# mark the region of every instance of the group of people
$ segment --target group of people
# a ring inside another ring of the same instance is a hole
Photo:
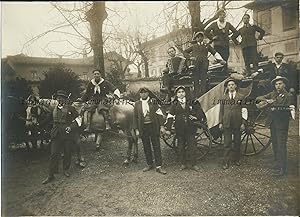
[[[162,167],[162,158],[160,144],[160,137],[170,135],[173,122],[178,142],[178,152],[181,171],[189,167],[195,171],[199,171],[196,161],[196,143],[195,139],[197,128],[197,121],[206,122],[206,117],[199,102],[189,97],[188,92],[184,86],[178,86],[173,93],[175,97],[170,107],[167,117],[165,117],[159,105],[151,95],[151,91],[143,86],[139,91],[140,99],[134,104],[133,128],[142,141],[147,165],[143,170],[145,172],[155,168],[158,173],[163,174],[167,173]],[[214,55],[216,59],[227,67],[227,61],[229,57],[229,35],[232,34],[231,39],[237,44],[241,44],[246,69],[257,72],[258,68],[257,41],[255,34],[259,31],[258,39],[262,39],[265,33],[259,26],[249,24],[250,15],[246,14],[243,17],[244,26],[237,31],[230,23],[225,21],[225,11],[220,11],[218,20],[210,25],[204,32],[199,32],[194,35],[195,43],[183,52],[186,56],[191,55],[195,61],[195,68],[193,76],[195,86],[194,91],[201,95],[207,91],[208,52]],[[290,93],[294,93],[296,89],[296,80],[291,73],[289,67],[282,62],[284,54],[279,52],[275,56],[275,61],[265,81],[274,89],[266,95],[256,98],[270,109],[268,121],[271,131],[272,144],[279,174],[284,175],[287,171],[287,141],[290,113],[295,110],[295,103],[292,99]],[[50,162],[47,178],[42,182],[45,184],[50,182],[54,179],[54,175],[57,171],[60,152],[64,149],[64,176],[70,177],[69,171],[71,157],[70,145],[74,138],[74,134],[81,125],[80,114],[71,106],[66,103],[68,97],[65,91],[60,90],[56,93],[58,104],[52,113],[53,123]],[[220,122],[219,127],[222,131],[224,136],[224,153],[223,170],[229,169],[231,163],[237,166],[241,165],[240,158],[241,132],[245,127],[242,115],[242,108],[244,97],[239,91],[239,84],[237,80],[231,78],[225,81],[225,94],[221,98],[220,102],[232,101],[232,103],[220,104]],[[91,116],[102,100],[106,98],[108,93],[113,93],[114,97],[120,98],[120,91],[114,85],[102,78],[100,70],[93,70],[94,77],[88,84],[86,92],[80,100],[87,103],[83,110],[88,112],[88,123],[85,131],[90,131],[91,121]],[[170,57],[167,62],[164,80],[170,94],[172,90],[172,77],[185,71],[186,67],[185,58],[176,55],[176,49],[172,47],[167,50]],[[111,127],[108,108],[101,104],[104,108],[100,110],[103,114],[108,131]],[[213,42],[213,47],[203,42],[205,35]],[[236,40],[240,34],[242,38],[241,43]],[[196,93],[195,98],[199,97]]]
[[[241,46],[246,69],[248,71],[252,70],[256,72],[258,69],[258,64],[257,41],[263,39],[265,32],[263,29],[256,25],[252,25],[249,23],[250,15],[246,13],[243,17],[244,26],[237,30],[233,25],[225,20],[226,14],[225,10],[220,10],[218,20],[206,28],[204,32],[198,32],[194,34],[192,44],[193,45],[183,51],[183,57],[176,55],[176,50],[173,46],[168,49],[168,53],[170,57],[166,65],[166,69],[164,71],[164,76],[163,81],[168,90],[168,95],[171,95],[171,88],[173,76],[186,70],[185,61],[187,59],[193,60],[194,67],[193,72],[194,91],[196,97],[203,95],[208,90],[207,73],[209,64],[208,57],[208,53],[212,53],[217,61],[224,65],[226,71],[227,67],[227,63],[230,54],[229,49],[229,42],[230,37],[234,43]],[[210,43],[205,43],[204,40],[205,36],[209,39]],[[241,40],[240,42],[236,39],[241,35]],[[257,31],[260,35],[256,38]],[[213,46],[209,45],[213,42]]]

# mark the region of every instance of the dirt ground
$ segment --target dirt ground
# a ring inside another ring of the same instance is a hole
[[[180,171],[175,153],[162,142],[162,151],[164,166],[168,174],[164,176],[153,171],[142,173],[142,169],[145,165],[145,161],[141,143],[139,140],[139,162],[126,167],[122,165],[126,151],[126,143],[124,138],[120,136],[106,136],[104,144],[104,149],[96,153],[94,143],[90,141],[82,141],[83,154],[87,161],[87,167],[83,169],[76,167],[73,160],[70,178],[64,177],[60,171],[54,182],[47,185],[42,185],[42,181],[46,176],[46,170],[48,166],[48,157],[47,152],[40,150],[28,152],[24,150],[6,153],[2,153],[2,216],[37,215],[84,216],[97,215],[150,215],[154,216],[163,215],[293,215],[299,215],[299,147],[297,122],[293,121],[289,132],[288,159],[289,166],[288,177],[273,176],[273,156],[271,147],[259,155],[242,158],[242,165],[238,167],[231,167],[228,171],[223,171],[220,166],[222,147],[214,147],[206,158],[198,162],[201,172],[195,172],[190,170]]]

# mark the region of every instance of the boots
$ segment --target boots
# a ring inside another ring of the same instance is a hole
[[[110,118],[108,112],[107,111],[103,111],[102,113],[103,115],[106,127],[106,130],[111,130],[110,122]]]
[[[87,115],[87,128],[83,131],[87,132],[90,132],[91,130],[91,126],[92,112],[88,112]]]

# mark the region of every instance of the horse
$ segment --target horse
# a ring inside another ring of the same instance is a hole
[[[8,96],[3,98],[2,103],[3,103],[2,110],[2,130],[3,128],[2,135],[3,139],[2,142],[8,146],[3,146],[3,148],[10,148],[11,143],[12,144],[21,144],[25,142],[28,149],[29,147],[28,138],[27,136],[25,123],[26,115],[25,109],[24,100],[16,97],[14,96]]]
[[[32,109],[32,106],[29,102],[26,110],[27,114],[26,123],[27,126],[32,128],[33,127],[37,128],[36,132],[39,132],[40,137],[41,141],[41,144],[43,144],[43,140],[45,139],[49,141],[51,140],[50,136],[50,132],[52,127],[52,115],[54,108],[58,105],[58,101],[53,99],[38,99],[38,102],[35,108],[37,109]],[[80,135],[76,133],[75,138],[75,149],[77,158],[76,163],[76,165],[78,165],[85,168],[86,164],[84,159],[81,155],[80,147],[79,143],[80,139]],[[32,111],[34,111],[39,115],[33,115]],[[40,116],[43,115],[43,117]]]
[[[123,131],[123,135],[126,137],[128,144],[127,154],[123,164],[127,165],[130,162],[137,162],[138,156],[138,148],[137,141],[138,139],[133,128],[133,124],[134,102],[124,99],[120,99],[111,101],[113,102],[106,105],[109,107],[109,112],[113,125],[117,127],[120,131]],[[103,105],[99,104],[95,112],[92,116],[91,121],[91,125],[92,133],[95,133],[96,150],[100,149],[102,141],[102,133],[106,132],[105,127],[105,123],[103,115],[101,113],[101,109],[103,109]],[[72,104],[80,114],[84,106],[84,102],[76,101]],[[86,127],[87,123],[86,124],[87,116],[87,111],[85,111],[83,115],[83,126]]]

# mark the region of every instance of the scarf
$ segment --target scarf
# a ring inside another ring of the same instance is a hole
[[[221,29],[221,30],[225,28],[226,24],[226,21],[223,22],[223,23],[218,20],[217,19],[217,24],[219,29]]]
[[[142,103],[142,109],[144,117],[146,116],[147,112],[149,112],[150,111],[149,104],[150,97],[148,97],[148,98],[144,100],[142,99],[140,99]]]
[[[182,107],[185,108],[186,102],[186,97],[182,98],[183,99],[178,98],[178,100],[179,102]]]
[[[96,83],[95,79],[93,78],[91,81],[91,83],[95,86],[94,89],[94,94],[96,94],[98,92],[100,95],[100,84],[105,80],[102,78],[101,77],[99,83]]]

